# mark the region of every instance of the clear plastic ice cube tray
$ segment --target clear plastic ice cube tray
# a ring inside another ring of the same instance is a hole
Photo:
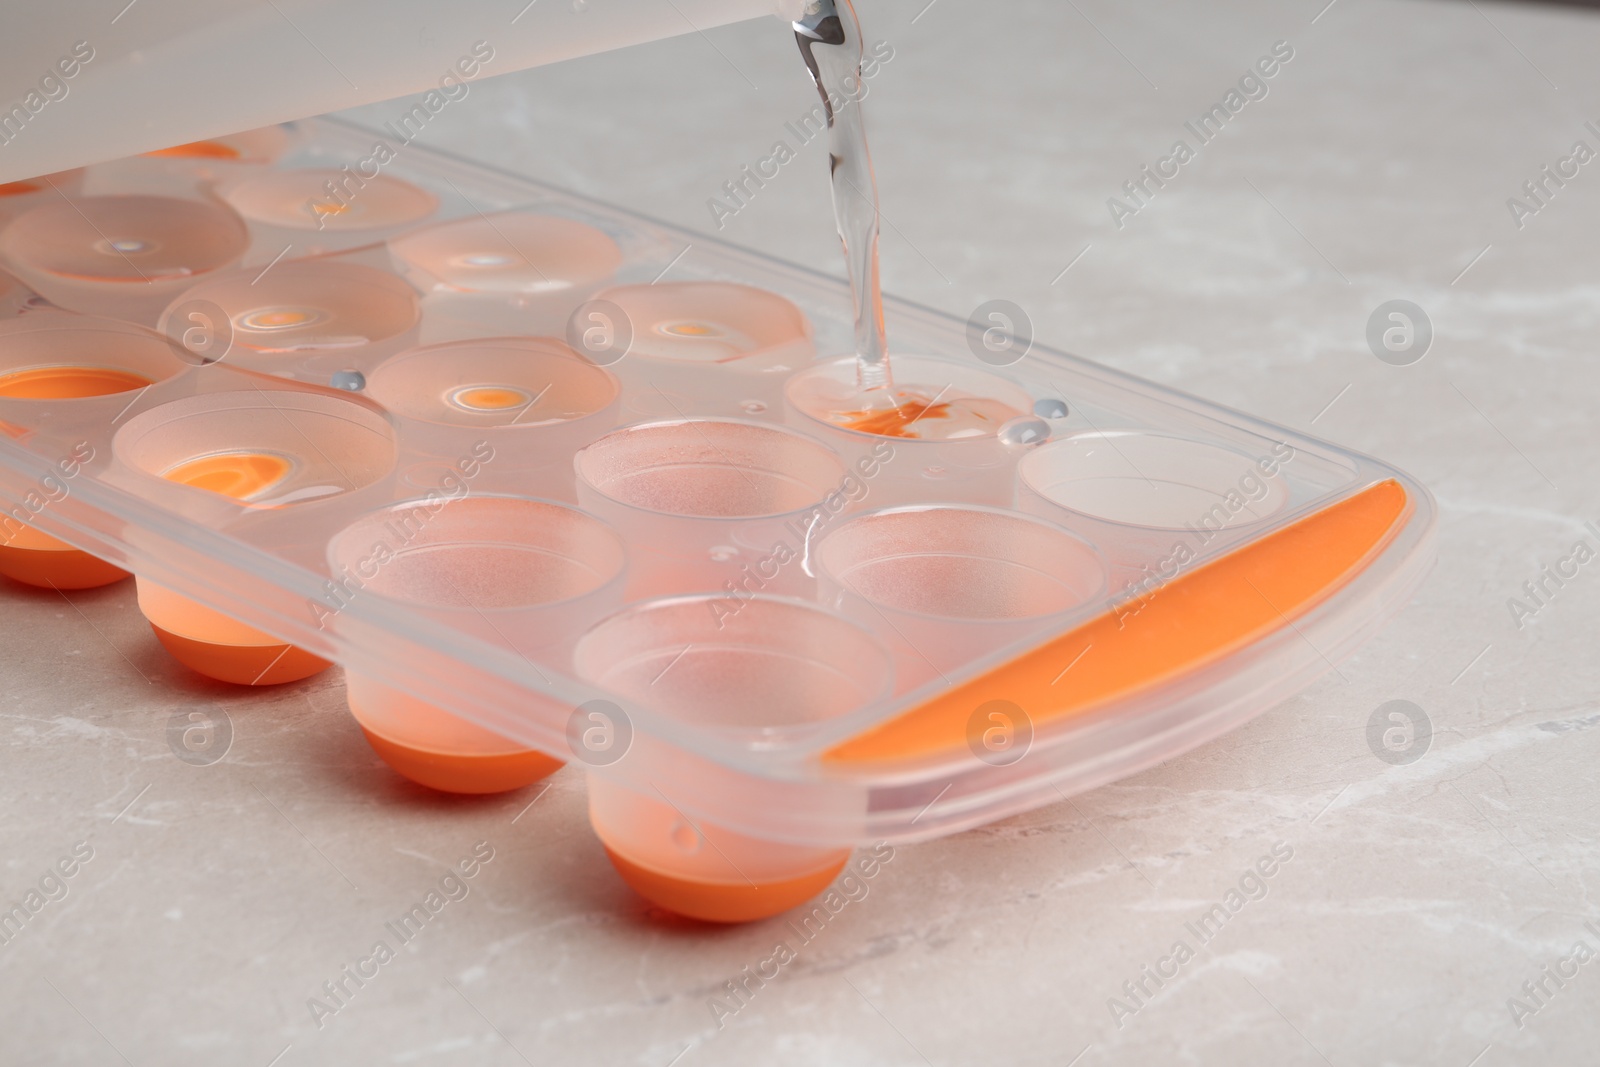
[[[305,675],[332,660],[346,668],[351,708],[378,752],[401,772],[437,788],[484,792],[525,784],[567,760],[588,772],[594,826],[627,880],[662,904],[707,918],[755,918],[817,891],[852,845],[943,835],[1035,807],[1132,773],[1212,739],[1293,694],[1369,638],[1407,599],[1429,566],[1434,504],[1421,484],[1374,459],[1036,345],[1029,349],[904,302],[886,302],[898,382],[1003,402],[1017,418],[946,440],[921,439],[903,422],[885,435],[816,419],[800,409],[849,392],[850,300],[842,283],[567,193],[412,146],[370,179],[373,134],[319,119],[50,177],[0,196],[0,358],[0,568],[41,585],[92,585],[133,571],[142,607],[169,651],[212,676],[259,685]]]

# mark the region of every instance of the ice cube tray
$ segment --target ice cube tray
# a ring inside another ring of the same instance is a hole
[[[965,323],[890,299],[886,311],[900,378],[996,398],[1025,413],[1000,431],[947,442],[871,433],[813,419],[796,405],[849,387],[849,297],[840,282],[414,145],[363,179],[376,135],[326,119],[249,139],[272,150],[231,154],[226,141],[91,167],[69,188],[6,217],[0,303],[0,571],[43,586],[85,587],[137,574],[139,603],[166,648],[198,671],[241,684],[272,684],[342,664],[352,711],[377,752],[399,772],[436,789],[484,793],[522,786],[571,761],[588,773],[592,822],[621,874],[649,899],[688,915],[728,922],[776,913],[821,890],[857,844],[929,838],[992,821],[1127,775],[1214,738],[1297,691],[1371,636],[1407,599],[1430,565],[1435,509],[1425,488],[1385,463],[1039,346],[989,345]]]

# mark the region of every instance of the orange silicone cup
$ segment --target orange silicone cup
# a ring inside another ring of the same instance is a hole
[[[370,406],[327,393],[281,389],[202,394],[155,407],[129,420],[113,439],[113,449],[123,466],[226,502],[220,507],[265,510],[297,506],[365,488],[392,472],[396,456],[393,432],[385,418]],[[137,582],[140,607],[164,647],[186,666],[217,680],[246,685],[278,684],[306,677],[330,666],[325,660],[142,576]]]
[[[746,599],[737,614],[713,614],[713,596],[668,597],[630,606],[594,627],[578,642],[573,661],[579,677],[686,726],[706,730],[726,742],[778,746],[807,734],[829,719],[854,711],[887,694],[893,681],[889,651],[859,625],[804,601],[758,595]],[[849,847],[768,840],[692,816],[670,795],[679,787],[614,778],[599,769],[588,776],[590,822],[621,875],[638,893],[665,909],[706,921],[734,923],[770,917],[802,902],[825,887],[849,857]],[[701,807],[733,813],[749,802],[745,784],[713,781],[705,783]]]
[[[392,740],[362,725],[362,732],[372,748],[387,765],[406,778],[437,791],[470,795],[493,794],[523,788],[546,777],[563,766],[563,762],[536,750],[530,749],[507,753],[475,755],[432,751]]]
[[[607,855],[624,881],[642,897],[674,913],[706,922],[733,924],[755,921],[783,913],[815,897],[827,887],[849,859],[850,851],[846,850],[814,872],[794,878],[760,884],[712,883],[687,880],[636,863],[608,846],[604,846]]]
[[[48,434],[55,421],[113,420],[139,392],[182,371],[186,366],[159,336],[129,323],[50,310],[0,323],[0,423],[15,427],[20,435]],[[26,524],[35,503],[43,511],[51,500],[70,494],[72,478],[80,476],[85,444],[51,443],[63,453],[47,480],[17,506],[0,510],[0,574],[40,588],[87,590],[129,577],[126,571]]]
[[[0,574],[27,585],[60,590],[77,590],[101,587],[128,578],[129,572],[30,527],[22,527],[0,546]],[[0,520],[0,537],[10,524]]]
[[[622,539],[601,521],[562,504],[518,497],[477,494],[448,501],[402,503],[362,517],[333,537],[328,551],[335,584],[354,597],[382,601],[390,611],[410,609],[529,658],[556,656],[564,639],[615,607],[621,600],[626,555]],[[527,786],[562,766],[561,761],[393,687],[354,664],[346,669],[349,707],[377,754],[397,772],[427,787],[455,793],[494,793]],[[530,695],[528,712],[560,717],[563,708],[544,698]],[[339,603],[324,616],[336,625]]]

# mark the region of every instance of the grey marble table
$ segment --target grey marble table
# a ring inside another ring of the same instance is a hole
[[[339,672],[261,692],[206,684],[163,656],[125,585],[62,597],[0,588],[0,904],[20,901],[64,860],[60,889],[0,951],[0,1062],[94,1064],[837,1064],[1580,1064],[1600,1056],[1600,850],[1595,831],[1600,759],[1600,561],[1532,604],[1522,590],[1584,541],[1600,549],[1600,431],[1600,163],[1579,162],[1575,142],[1600,150],[1600,18],[1579,8],[1417,0],[1215,4],[862,0],[869,41],[887,44],[868,99],[885,214],[884,273],[890,291],[964,316],[990,297],[1017,301],[1043,341],[1390,459],[1424,479],[1441,503],[1439,563],[1413,604],[1369,647],[1301,695],[1221,740],[1134,778],[994,826],[895,851],[876,879],[771,981],[734,1003],[726,987],[795,936],[780,921],[716,930],[655,916],[617,880],[587,826],[581,776],[564,769],[547,789],[475,801],[431,795],[386,771],[345,714]],[[812,144],[734,214],[707,204],[811,107],[810,89],[782,26],[756,22],[483,82],[425,133],[429,143],[838,274],[820,143]],[[330,1014],[307,1006],[473,849],[493,855],[437,917]],[[1365,335],[1374,309],[1399,298],[1423,308],[1434,334],[1424,359],[1401,367],[1376,359]],[[196,707],[226,711],[235,734],[225,760],[197,767],[173,758],[168,723]],[[1233,89],[1245,98],[1222,132],[1139,199],[1123,191]],[[1368,719],[1390,699],[1422,708],[1432,740],[1371,746]],[[1247,900],[1220,928],[1195,926],[1231,890]],[[1278,42],[1293,55],[1268,78],[1239,82]],[[390,102],[351,116],[378,125],[400,109]]]

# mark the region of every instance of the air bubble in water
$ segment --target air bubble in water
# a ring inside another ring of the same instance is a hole
[[[998,438],[1002,445],[1014,449],[1032,448],[1045,442],[1050,436],[1050,427],[1043,419],[1031,416],[1025,416],[1010,420],[1003,425],[998,432]]]

